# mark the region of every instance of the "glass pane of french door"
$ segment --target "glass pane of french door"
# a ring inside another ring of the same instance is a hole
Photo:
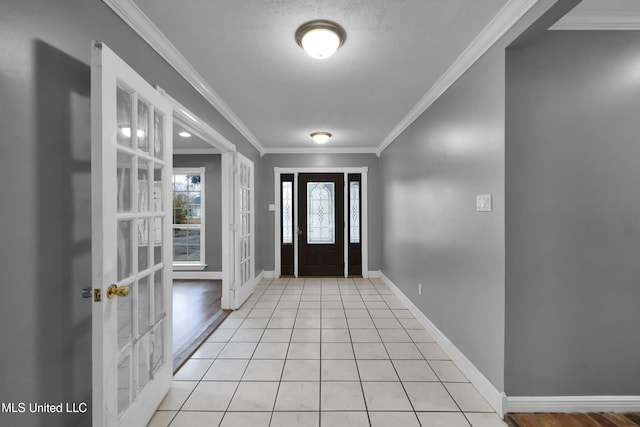
[[[251,168],[247,165],[240,162],[240,224],[241,228],[240,241],[241,252],[240,256],[241,272],[240,278],[242,284],[246,283],[250,280],[251,268],[250,270],[252,235],[251,222],[252,208],[250,203],[252,190],[250,186],[251,178]]]
[[[129,286],[129,296],[117,299],[117,331],[118,341],[117,366],[118,414],[124,414],[164,363],[163,348],[166,317],[163,311],[164,306],[162,245],[163,241],[162,226],[165,206],[162,199],[166,165],[162,157],[162,149],[165,143],[161,125],[167,118],[150,103],[124,83],[117,83],[117,161],[115,173],[117,177],[117,222],[118,226],[117,253],[118,286]]]

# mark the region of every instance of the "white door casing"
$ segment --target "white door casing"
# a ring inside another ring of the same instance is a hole
[[[235,210],[233,194],[235,190],[233,173],[235,160],[236,146],[202,119],[189,110],[160,87],[156,88],[170,103],[173,110],[174,122],[191,132],[210,145],[215,151],[219,151],[221,155],[221,198],[220,202],[222,209],[221,233],[222,239],[222,286],[221,309],[234,309],[235,301],[231,286],[235,273],[235,236],[232,226],[234,224]],[[188,150],[174,149],[174,154],[196,154]]]
[[[362,274],[363,278],[369,278],[368,263],[368,167],[310,167],[288,168],[274,167],[274,203],[275,207],[274,224],[274,277],[280,277],[281,273],[281,252],[280,254],[282,209],[281,202],[281,174],[294,174],[293,194],[298,195],[298,176],[302,173],[343,173],[346,187],[348,180],[348,174],[361,174],[361,234],[361,242],[362,248],[361,257]],[[344,244],[344,277],[348,277],[348,244],[347,221],[345,221]],[[298,278],[298,267],[299,259],[298,254],[299,246],[294,238],[294,276]],[[344,199],[344,218],[348,218],[348,192],[345,186]],[[294,217],[294,229],[298,230],[298,216],[297,213]],[[298,213],[298,200],[294,195],[294,211]]]
[[[145,426],[170,387],[172,379],[172,299],[171,294],[172,272],[171,208],[172,138],[172,109],[169,102],[103,43],[92,41],[91,96],[92,160],[92,273],[94,296],[92,315],[93,387],[93,427]],[[108,297],[108,287],[115,284],[120,290],[130,288],[128,295]]]

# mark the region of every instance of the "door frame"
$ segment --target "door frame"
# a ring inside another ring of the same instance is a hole
[[[222,288],[221,309],[233,309],[235,299],[232,293],[232,285],[235,274],[236,264],[233,241],[234,237],[233,226],[235,222],[235,209],[233,196],[234,188],[233,174],[235,162],[236,146],[218,132],[176,100],[160,87],[155,87],[173,106],[173,119],[182,126],[188,129],[221,153],[221,202],[222,252]]]
[[[344,201],[343,214],[345,219],[348,218],[348,192],[346,188],[348,184],[348,174],[361,174],[361,209],[362,221],[361,225],[362,235],[361,239],[362,249],[362,278],[368,278],[368,189],[367,181],[368,167],[310,167],[288,168],[274,167],[274,203],[275,207],[274,224],[274,277],[278,278],[281,274],[281,255],[280,251],[281,221],[281,197],[280,184],[281,174],[294,174],[293,193],[297,195],[299,174],[312,173],[343,173],[345,189],[343,197]],[[348,221],[345,220],[344,245],[344,277],[348,277]],[[294,276],[298,278],[298,254],[299,248],[298,239],[294,237]],[[298,197],[294,197],[294,211],[298,213]],[[294,215],[294,230],[298,230],[298,215]]]

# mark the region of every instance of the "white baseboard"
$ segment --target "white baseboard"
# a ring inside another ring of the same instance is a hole
[[[381,272],[380,270],[376,270],[374,271],[368,271],[368,278],[380,278],[381,276]]]
[[[396,295],[405,305],[425,328],[448,356],[457,366],[492,407],[500,416],[504,416],[504,394],[495,387],[467,358],[414,304],[384,273],[380,272],[380,276],[385,283],[393,290]]]
[[[173,271],[173,279],[187,279],[187,280],[191,279],[212,280],[222,280],[222,272],[204,271]]]
[[[510,396],[506,398],[506,405],[505,412],[574,412],[640,412],[640,396],[530,396]]]
[[[275,271],[270,271],[262,270],[261,275],[262,277],[260,278],[268,278],[270,279],[275,278]]]

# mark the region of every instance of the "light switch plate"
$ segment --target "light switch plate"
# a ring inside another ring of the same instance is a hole
[[[476,200],[476,210],[479,212],[491,212],[492,210],[492,195],[490,194],[485,194],[483,195],[477,195]]]
[[[269,204],[268,206],[268,210],[271,211],[275,211],[276,209],[275,204]]]

